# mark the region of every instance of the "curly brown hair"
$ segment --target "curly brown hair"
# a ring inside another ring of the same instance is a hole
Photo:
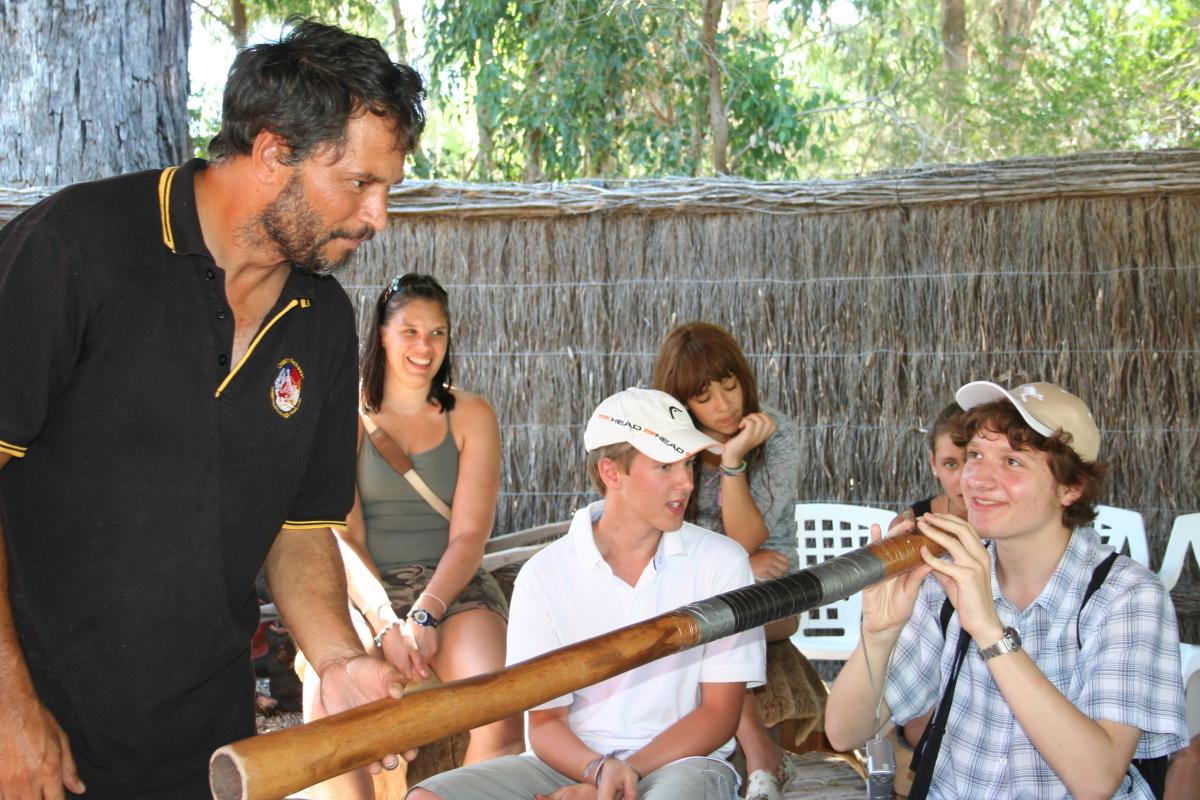
[[[1032,429],[1008,400],[999,400],[969,409],[955,420],[951,429],[951,439],[958,447],[965,447],[980,430],[1006,436],[1011,447],[1017,450],[1034,450],[1045,454],[1048,466],[1055,481],[1061,486],[1076,488],[1080,491],[1080,498],[1062,510],[1062,525],[1071,529],[1087,525],[1094,520],[1098,501],[1109,469],[1107,464],[1099,461],[1085,463],[1070,445],[1070,434],[1060,431],[1050,436],[1045,436]]]

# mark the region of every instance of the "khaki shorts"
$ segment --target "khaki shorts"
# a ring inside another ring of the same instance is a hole
[[[432,579],[436,567],[419,565],[405,565],[384,570],[382,574],[382,583],[397,615],[402,619],[408,614],[416,600]],[[464,611],[481,608],[497,614],[508,623],[508,604],[504,594],[496,580],[485,570],[480,568],[440,618],[444,619]],[[439,611],[435,603],[424,606],[433,613]]]
[[[417,565],[406,565],[384,571],[382,575],[384,587],[398,617],[403,620],[411,609],[416,599],[432,579],[435,567]],[[497,613],[507,624],[508,616],[508,605],[501,587],[489,573],[481,568],[463,590],[440,620],[464,611],[481,608]],[[363,616],[351,603],[349,609],[351,622],[366,652],[375,654],[372,631]],[[303,681],[308,665],[303,653],[297,652],[293,668]]]
[[[530,800],[537,794],[547,795],[564,786],[573,785],[576,781],[558,772],[531,754],[517,756],[505,756],[439,774],[417,784],[446,800]],[[689,757],[670,763],[646,776],[637,785],[638,800],[734,800],[738,787],[738,776],[727,763],[713,758]]]

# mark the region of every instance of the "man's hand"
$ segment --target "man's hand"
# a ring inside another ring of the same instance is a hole
[[[539,794],[535,794],[535,800],[596,800],[597,796],[597,789],[590,784],[586,783],[579,783],[561,787],[549,795]]]
[[[890,631],[897,635],[911,616],[921,584],[931,571],[931,567],[923,565],[896,577],[873,585],[863,591],[862,606],[863,613],[862,628],[864,634],[880,633]],[[892,536],[912,531],[913,523],[905,519],[890,529],[888,535]],[[870,531],[872,542],[879,542],[883,538],[879,525],[872,525]]]
[[[754,577],[759,580],[766,580],[778,578],[788,574],[789,566],[788,558],[785,554],[772,550],[763,548],[750,555],[749,560]]]
[[[0,711],[0,729],[4,730],[0,738],[0,797],[4,800],[61,800],[65,797],[63,786],[76,794],[82,794],[86,789],[79,777],[66,735],[48,710],[35,700],[10,704],[11,700],[6,700],[4,709]]]
[[[637,792],[637,785],[640,779],[639,773],[626,762],[614,757],[606,758],[601,767],[600,778],[597,790],[597,800],[614,800],[619,797],[628,800],[636,800]]]
[[[398,699],[403,695],[404,681],[399,671],[381,659],[359,653],[348,658],[331,660],[323,663],[318,671],[321,681],[321,700],[326,711],[332,715],[363,704],[388,697]],[[393,754],[367,767],[372,774],[378,774],[383,769],[395,769],[400,763],[400,757]],[[416,751],[404,754],[406,760],[410,760]]]
[[[969,522],[948,514],[928,514],[917,521],[918,529],[932,541],[943,546],[951,557],[951,562],[935,558],[923,547],[921,556],[932,569],[958,614],[961,628],[972,636],[980,647],[987,647],[999,640],[1003,633],[1004,627],[997,612],[991,589],[992,557]]]

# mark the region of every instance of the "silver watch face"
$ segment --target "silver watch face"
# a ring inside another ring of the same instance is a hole
[[[419,625],[425,626],[429,626],[433,624],[433,617],[429,612],[423,609],[413,609],[410,613],[410,618]]]

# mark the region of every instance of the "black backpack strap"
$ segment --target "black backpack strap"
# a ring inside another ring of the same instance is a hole
[[[1082,651],[1082,644],[1079,631],[1080,620],[1084,608],[1097,590],[1104,584],[1118,555],[1115,551],[1096,566],[1089,583],[1085,590],[1076,621],[1077,645]]]
[[[1132,775],[1135,769],[1148,784],[1155,798],[1164,798],[1166,774],[1169,764],[1169,756],[1160,756],[1155,758],[1145,759],[1132,759],[1129,772],[1132,780]],[[1077,644],[1082,650],[1082,644],[1079,632],[1079,626],[1083,611],[1091,597],[1105,582],[1119,554],[1115,551],[1098,564],[1085,591],[1077,618]]]
[[[960,669],[970,645],[970,638],[961,630],[954,664],[945,691],[933,717],[914,748],[911,767],[916,772],[908,800],[925,800],[930,784]],[[1130,778],[1135,769],[1148,784],[1155,798],[1160,800],[1164,797],[1166,775],[1169,764],[1168,755],[1147,759],[1132,759],[1130,769]],[[1077,644],[1082,649],[1079,631],[1079,620],[1089,600],[1106,580],[1119,554],[1113,552],[1096,566],[1083,596],[1076,622]],[[942,634],[946,634],[954,610],[948,598],[944,602],[939,615]]]
[[[1131,777],[1134,770],[1138,772],[1149,786],[1154,797],[1158,800],[1163,800],[1165,792],[1166,777],[1169,765],[1169,757],[1165,755],[1148,759],[1132,759],[1130,769]]]
[[[946,597],[940,611],[940,625],[944,640],[945,638],[949,623],[953,615],[955,610],[948,597]]]
[[[914,770],[915,776],[908,796],[909,800],[925,800],[931,783],[932,776],[947,723],[959,672],[970,646],[971,637],[960,629],[954,660],[944,693],[932,717],[914,748],[910,768]],[[954,609],[947,597],[940,612],[940,620],[944,637]]]

